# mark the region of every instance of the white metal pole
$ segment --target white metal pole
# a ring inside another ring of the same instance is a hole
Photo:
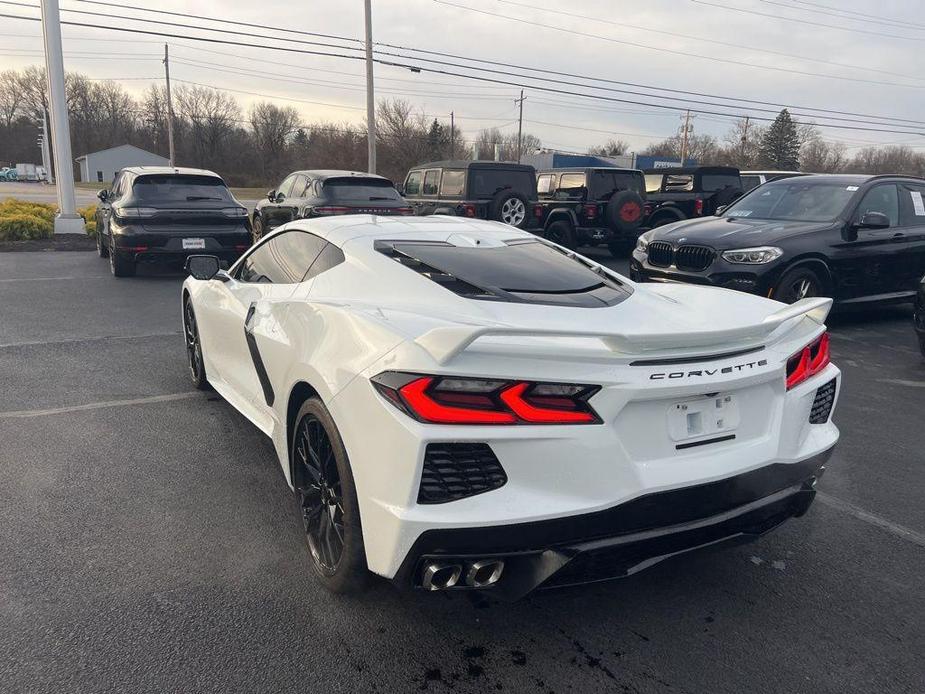
[[[372,35],[371,0],[365,0],[366,77],[367,99],[368,145],[368,173],[376,173],[376,135],[374,81]]]
[[[74,186],[73,167],[65,89],[65,81],[62,48],[59,5],[58,0],[41,0],[41,10],[48,88],[50,99],[50,119],[54,161],[57,178],[57,192],[59,213],[56,217],[54,227],[55,234],[66,233],[85,233],[84,223],[76,211],[76,200]]]

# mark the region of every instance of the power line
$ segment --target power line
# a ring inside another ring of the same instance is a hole
[[[710,44],[763,53],[783,57],[856,70],[861,70],[919,81],[923,81],[922,77],[889,71],[863,66],[841,63],[768,49],[722,41],[714,38],[706,38],[669,31],[663,28],[655,29],[643,26],[608,20],[599,17],[595,17],[544,7],[537,6],[513,0],[496,0],[502,3],[574,18],[626,28],[654,33],[664,36],[670,36],[704,42]]]
[[[854,28],[845,27],[841,27],[830,24],[803,19],[799,19],[742,8],[728,6],[702,0],[691,0],[691,2],[702,5],[715,7],[729,11],[732,11],[802,24],[823,27],[827,29],[834,29],[843,31],[889,38],[921,42],[923,38],[902,36]]]
[[[866,19],[870,19],[894,22],[901,24],[906,24],[910,26],[925,29],[925,24],[921,24],[910,22],[906,20],[895,19],[883,17],[840,8],[816,2],[811,2],[808,0],[790,0],[801,5],[806,5],[828,9],[837,10],[843,13],[855,15]]]
[[[744,103],[771,105],[781,108],[790,106],[785,104],[755,100],[744,99],[733,97],[718,96],[683,90],[670,89],[634,83],[623,82],[601,78],[596,78],[573,74],[510,64],[487,60],[473,58],[434,51],[397,46],[390,44],[382,44],[380,43],[376,45],[387,46],[398,49],[431,55],[435,55],[485,64],[497,65],[504,67],[511,67],[530,71],[581,79],[585,81],[598,81],[607,83],[659,91],[663,91],[678,94],[687,94],[695,96],[702,96],[710,98],[716,98],[729,101],[736,101]],[[379,51],[379,54],[406,59],[417,60],[421,60],[432,63],[457,67],[461,67],[465,69],[486,71],[498,74],[506,74],[505,72],[446,62],[433,60],[431,59]],[[866,114],[860,114],[836,111],[811,107],[795,106],[797,108],[825,113],[834,113],[840,115],[849,115],[899,122],[920,124],[922,122],[909,119],[896,118],[885,116],[873,116]],[[179,14],[160,10],[154,10],[142,7],[127,5],[120,6],[153,13],[161,13],[171,15]],[[209,21],[220,22],[229,22],[238,25],[249,26],[245,23],[206,17],[201,17]],[[560,80],[550,80],[556,82],[573,86],[587,87],[589,85],[574,85],[573,81],[565,82]],[[84,2],[99,4],[112,5],[112,3],[101,2],[101,0],[80,0]],[[310,32],[301,32],[297,30],[285,29],[287,33],[314,35]],[[198,27],[200,30],[218,32],[223,30],[209,27]],[[644,96],[658,98],[667,98],[657,94],[640,94]],[[338,39],[346,41],[359,41],[350,37],[337,37]],[[732,105],[722,104],[708,103],[704,105],[713,105],[728,108]],[[141,22],[150,21],[156,23],[161,23],[156,20],[134,19],[132,20]],[[629,91],[613,89],[609,91],[637,94]],[[539,79],[529,75],[516,75],[528,79]],[[828,117],[833,120],[845,120],[852,123],[849,119],[843,119],[832,117]],[[301,43],[300,41],[291,39],[282,39],[290,42]],[[11,2],[9,0],[0,0],[9,4],[22,4]],[[317,45],[317,42],[303,42],[312,45]],[[691,103],[703,103],[692,100],[685,100]],[[762,109],[767,112],[773,112],[769,109]],[[897,85],[904,86],[914,87],[914,85]],[[202,37],[188,37],[194,39]],[[342,48],[338,46],[330,46],[336,48]],[[805,116],[813,118],[818,116]],[[382,64],[389,64],[386,61]]]
[[[893,29],[900,28],[914,31],[919,30],[916,25],[903,22],[899,20],[886,20],[874,17],[869,15],[863,18],[857,18],[848,16],[840,10],[834,11],[827,11],[823,9],[815,9],[779,2],[776,0],[758,0],[766,4],[782,7],[788,9],[830,16],[851,21],[870,23],[882,25]]]
[[[675,106],[663,104],[604,96],[599,94],[584,94],[562,89],[515,82],[509,79],[502,80],[483,76],[466,74],[425,66],[394,62],[378,58],[375,62],[385,65],[479,81],[527,88],[551,93],[617,103],[621,103],[673,110],[678,110]],[[196,37],[180,34],[141,29],[103,25],[90,25],[85,23],[62,21],[62,24],[123,32],[167,37],[229,45],[235,45],[272,50],[357,60],[363,57],[354,55],[331,53],[280,46],[270,46],[252,43],[246,44],[229,40],[206,37]],[[815,123],[819,127],[834,129],[919,135],[918,131],[897,130],[825,123]],[[41,19],[0,13],[0,17],[6,17],[29,21],[39,21]],[[697,109],[698,113],[722,116],[737,116],[735,114]],[[752,119],[770,122],[774,118],[756,116]],[[734,108],[736,105],[721,105],[726,108]],[[656,95],[645,95],[651,97],[667,99]],[[457,66],[469,69],[476,69],[466,66]]]

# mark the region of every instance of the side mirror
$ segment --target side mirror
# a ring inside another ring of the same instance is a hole
[[[219,258],[212,255],[191,255],[186,259],[185,268],[187,273],[197,280],[210,280],[216,277],[221,268]]]
[[[276,191],[274,190],[269,190],[267,194],[267,199],[271,202],[275,202],[276,200]]]
[[[402,184],[396,184],[395,187],[396,190],[400,195],[404,195],[404,185]]]
[[[888,216],[881,212],[871,211],[865,213],[856,224],[856,227],[860,229],[884,229],[890,227],[890,221]]]
[[[104,203],[108,200],[109,196],[109,191],[104,189],[105,190],[100,190],[97,194],[97,196],[101,202],[105,202]]]

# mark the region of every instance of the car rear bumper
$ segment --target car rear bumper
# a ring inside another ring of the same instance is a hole
[[[430,563],[460,563],[464,577],[468,566],[479,560],[503,561],[501,578],[487,589],[500,599],[515,600],[538,588],[552,588],[626,577],[670,557],[716,544],[750,540],[761,536],[790,518],[804,515],[815,497],[815,487],[832,452],[833,447],[797,463],[778,463],[709,483],[645,495],[603,511],[541,521],[503,526],[430,530],[419,536],[392,581],[401,587],[421,588],[424,571]]]

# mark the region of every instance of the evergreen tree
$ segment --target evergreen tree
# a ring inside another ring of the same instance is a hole
[[[759,153],[760,166],[781,170],[799,170],[800,139],[796,127],[787,109],[783,109],[767,129],[762,138]]]

